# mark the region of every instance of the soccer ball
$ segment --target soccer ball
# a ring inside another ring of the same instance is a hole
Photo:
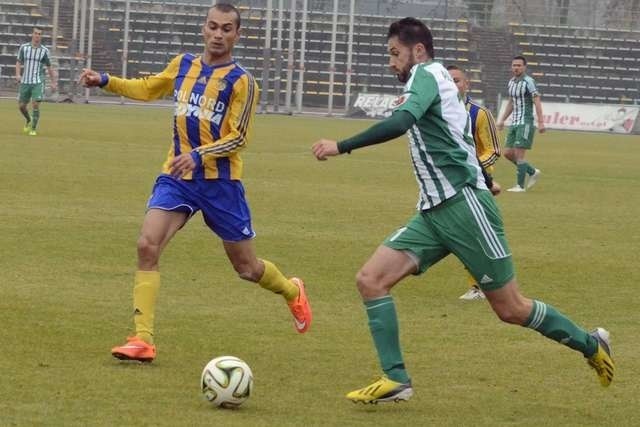
[[[223,356],[212,359],[204,368],[201,378],[201,387],[204,397],[215,406],[226,408],[233,408],[237,407],[247,400],[251,393],[253,386],[253,375],[249,366],[242,360],[233,356]]]

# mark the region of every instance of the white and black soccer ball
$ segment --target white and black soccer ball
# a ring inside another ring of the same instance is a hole
[[[253,375],[251,370],[247,363],[237,357],[231,356],[222,356],[212,359],[204,368],[201,378],[201,387],[204,397],[214,406],[226,408],[233,408],[237,407],[247,400],[251,394],[253,386]]]

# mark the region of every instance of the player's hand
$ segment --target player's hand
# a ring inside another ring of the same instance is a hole
[[[496,196],[500,194],[501,190],[501,186],[495,181],[493,181],[493,184],[490,190],[493,196]]]
[[[57,82],[53,81],[52,81],[50,85],[52,91],[55,92],[57,88]]]
[[[84,68],[82,71],[78,79],[78,83],[85,87],[95,87],[100,85],[101,81],[101,77],[99,73],[93,70]]]
[[[320,139],[314,143],[312,147],[312,151],[317,160],[321,160],[322,161],[327,160],[328,157],[335,156],[340,154],[337,147],[337,142],[333,140],[324,139]]]
[[[21,76],[17,76],[16,74],[15,79],[19,84],[21,81]]]
[[[179,155],[173,159],[170,165],[170,174],[176,178],[180,178],[195,169],[196,164],[192,157],[190,153],[184,153]]]
[[[546,130],[546,128],[543,121],[539,121],[538,124],[538,132],[540,133],[544,133]]]
[[[498,121],[496,124],[496,126],[497,130],[502,131],[504,128],[504,121]]]

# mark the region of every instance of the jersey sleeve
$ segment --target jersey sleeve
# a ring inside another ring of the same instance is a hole
[[[490,168],[497,160],[500,155],[500,142],[493,117],[489,111],[484,109],[480,109],[477,116],[474,139],[476,144],[476,151],[481,164],[485,168],[490,172],[491,172]]]
[[[433,75],[420,66],[416,66],[410,79],[406,85],[403,93],[396,103],[395,111],[406,111],[412,114],[416,120],[419,120],[425,113],[434,101],[439,92],[437,83]]]
[[[526,79],[526,83],[528,92],[530,93],[532,97],[539,96],[540,94],[537,89],[536,85],[535,80],[529,77],[527,78]]]
[[[107,91],[121,95],[132,99],[146,101],[162,98],[172,93],[174,86],[174,82],[178,73],[180,61],[183,55],[179,55],[173,59],[161,73],[144,78],[138,79],[125,79],[108,75],[108,82],[104,87]]]
[[[41,61],[43,64],[49,67],[51,66],[50,56],[49,55],[49,51],[47,50],[44,55]]]
[[[225,117],[228,124],[228,131],[225,135],[209,144],[204,144],[194,149],[192,152],[200,156],[211,156],[215,158],[226,157],[244,148],[249,141],[252,131],[254,118],[257,102],[259,98],[259,88],[253,77],[247,73],[238,79],[233,87],[232,98],[230,101],[229,109]]]
[[[19,61],[22,65],[24,62],[24,46],[20,46],[20,47],[18,51],[17,57],[18,63]]]

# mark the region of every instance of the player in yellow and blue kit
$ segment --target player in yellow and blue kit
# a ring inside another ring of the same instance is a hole
[[[254,78],[232,59],[232,50],[240,35],[240,15],[236,8],[227,4],[217,4],[209,9],[203,29],[204,49],[202,57],[187,54],[176,56],[161,73],[144,79],[123,79],[86,69],[79,78],[87,87],[99,86],[111,92],[140,100],[158,99],[172,94],[174,99],[173,139],[167,159],[153,189],[138,242],[138,267],[134,287],[134,310],[135,336],[128,338],[125,344],[112,349],[113,357],[125,360],[152,361],[157,353],[153,342],[155,305],[160,282],[158,263],[162,251],[178,230],[198,211],[202,211],[205,223],[221,238],[228,258],[241,278],[258,283],[264,288],[284,296],[292,313],[297,332],[305,333],[313,318],[302,280],[298,278],[287,279],[273,263],[256,257],[252,241],[254,233],[241,179],[244,166],[239,152],[249,143],[259,91]]]
[[[476,150],[476,154],[484,175],[486,184],[488,188],[494,196],[499,194],[501,190],[500,185],[494,181],[492,176],[495,163],[501,155],[500,148],[500,141],[496,128],[494,119],[491,113],[488,109],[472,100],[468,94],[470,86],[470,82],[464,70],[455,65],[449,65],[447,69],[458,89],[460,95],[465,101],[465,105],[470,118],[471,130]],[[485,296],[473,276],[469,275],[469,290],[459,298],[463,300],[473,300],[484,299]]]

